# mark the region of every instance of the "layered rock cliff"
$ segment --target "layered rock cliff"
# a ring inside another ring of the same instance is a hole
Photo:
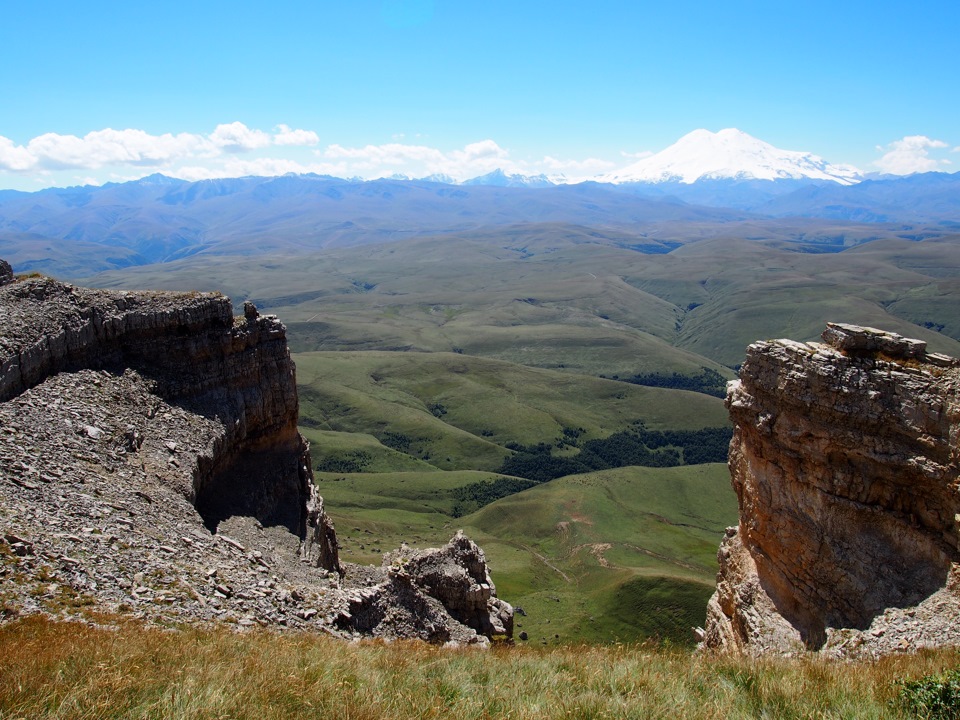
[[[868,328],[831,324],[823,334],[824,343],[801,343],[783,339],[750,345],[738,380],[729,384],[727,402],[735,428],[728,461],[740,508],[740,526],[728,530],[719,553],[718,589],[709,604],[704,646],[752,653],[814,650],[833,655],[866,655],[960,642],[960,453],[960,369],[954,359],[927,353],[922,342]]]
[[[383,568],[355,573],[354,585],[381,587],[384,604],[407,605],[404,623],[382,622],[371,628],[353,620],[348,608],[356,592],[338,556],[336,534],[314,489],[308,445],[297,430],[298,410],[295,375],[282,323],[245,303],[244,316],[234,318],[229,298],[207,293],[110,292],[73,287],[45,277],[16,279],[3,263],[0,274],[0,616],[25,612],[73,613],[87,606],[157,620],[222,620],[243,625],[310,627],[341,635],[358,632],[475,642],[490,634],[462,624],[441,601],[420,624],[414,609],[432,601],[420,586],[405,594],[391,593],[389,572]],[[487,598],[491,614],[502,610],[493,599]]]
[[[297,431],[298,408],[294,368],[287,349],[284,326],[273,316],[262,317],[250,305],[244,318],[234,319],[230,300],[217,294],[115,293],[78,288],[43,277],[7,283],[0,292],[0,401],[8,401],[59,373],[98,368],[115,375],[134,369],[154,394],[214,424],[190,443],[191,462],[160,463],[151,471],[184,495],[199,510],[212,530],[220,520],[235,515],[251,515],[267,525],[281,525],[305,539],[311,507],[316,506],[306,443]],[[149,412],[123,429],[133,438],[145,436]],[[329,549],[320,563],[330,570],[338,566],[334,543],[319,543]]]

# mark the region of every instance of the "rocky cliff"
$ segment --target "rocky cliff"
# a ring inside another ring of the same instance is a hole
[[[781,340],[751,344],[738,380],[729,384],[727,402],[735,428],[728,461],[740,508],[740,526],[729,529],[720,549],[717,591],[709,603],[704,647],[756,653],[813,650],[832,655],[869,655],[960,642],[960,455],[960,369],[952,358],[926,353],[924,343],[869,328],[831,324],[823,334],[824,344]]]
[[[43,277],[15,279],[5,263],[0,266],[0,537],[0,615],[34,611],[69,614],[85,607],[132,613],[148,619],[224,620],[245,625],[317,627],[336,634],[366,632],[388,636],[443,637],[463,642],[478,641],[484,633],[462,625],[441,602],[429,627],[443,626],[439,634],[409,619],[403,626],[380,623],[373,629],[352,623],[349,604],[356,593],[339,559],[335,532],[314,489],[308,446],[297,430],[298,410],[295,375],[282,323],[246,303],[243,316],[234,318],[229,298],[207,293],[108,292],[74,287]],[[391,583],[387,568],[355,573],[364,587]],[[421,589],[400,598],[384,590],[385,602],[425,602]],[[488,604],[495,617],[501,609],[494,597]]]
[[[306,444],[297,431],[298,408],[294,368],[287,349],[284,326],[273,316],[262,317],[249,305],[245,317],[234,319],[230,300],[217,294],[115,293],[78,288],[42,277],[7,283],[0,292],[0,401],[8,401],[60,374],[98,368],[114,378],[132,369],[139,377],[126,380],[196,416],[206,427],[167,453],[182,456],[151,464],[150,472],[177,490],[198,509],[212,530],[220,520],[235,515],[251,515],[267,525],[281,525],[304,539],[309,519],[309,507],[316,505]],[[150,434],[146,427],[157,413],[149,411],[131,416],[129,425],[116,431],[129,451]],[[335,543],[329,543],[321,564],[330,570],[337,567]],[[93,417],[90,431],[101,436],[104,431]],[[103,407],[125,402],[122,394]]]

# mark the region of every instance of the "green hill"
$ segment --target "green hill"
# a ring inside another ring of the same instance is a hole
[[[960,235],[911,240],[905,230],[871,225],[871,237],[853,237],[842,252],[821,252],[823,227],[797,223],[758,223],[706,228],[675,224],[648,235],[649,242],[684,242],[670,253],[643,253],[617,233],[549,222],[353,248],[247,258],[195,258],[98,276],[93,282],[104,286],[223,290],[237,301],[253,299],[263,311],[277,313],[288,326],[290,343],[296,351],[357,350],[452,351],[590,375],[625,376],[652,372],[694,374],[705,366],[723,373],[740,362],[747,343],[770,337],[816,338],[828,320],[869,324],[927,340],[933,350],[960,355]],[[830,228],[827,239],[850,235],[842,228]]]
[[[527,612],[516,620],[533,642],[634,640],[655,637],[682,644],[692,643],[691,627],[703,624],[706,602],[715,585],[717,547],[726,526],[736,523],[736,502],[725,465],[712,464],[674,468],[623,468],[561,478],[500,499],[470,515],[453,517],[457,489],[469,484],[494,479],[490,474],[473,472],[353,474],[319,473],[318,486],[337,525],[345,560],[379,563],[380,554],[403,542],[418,547],[444,542],[460,527],[483,546],[492,568],[499,595]]]
[[[735,501],[724,464],[694,465],[664,469],[628,467],[560,478],[541,484],[495,472],[519,448],[542,444],[557,458],[571,458],[605,438],[642,426],[650,430],[695,430],[728,425],[721,399],[700,393],[648,387],[452,353],[370,352],[297,353],[302,430],[311,442],[318,487],[337,526],[345,560],[378,564],[383,553],[405,542],[418,548],[443,543],[461,526],[486,549],[503,596],[529,613],[518,620],[535,642],[661,638],[689,644],[691,626],[700,624],[715,577],[715,552],[725,526],[736,521]]]
[[[583,441],[607,436],[640,420],[650,429],[693,429],[728,425],[726,412],[720,399],[697,393],[652,388],[452,353],[329,352],[296,354],[302,423],[308,436],[315,441],[314,460],[321,463],[357,452],[374,452],[382,470],[407,470],[412,459],[443,469],[495,470],[511,453],[506,444],[553,443],[564,437],[564,428],[575,428]],[[310,435],[319,430],[361,434],[354,445],[347,435]],[[378,438],[381,448],[371,446],[371,438]],[[372,471],[364,465],[355,471]]]

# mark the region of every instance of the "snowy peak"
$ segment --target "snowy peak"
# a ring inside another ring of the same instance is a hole
[[[849,165],[834,165],[811,153],[779,149],[733,127],[714,133],[702,128],[691,132],[663,151],[642,159],[624,169],[604,176],[600,181],[616,183],[642,182],[647,183],[676,182],[689,184],[702,180],[728,179],[743,180],[809,179],[835,182],[845,185],[857,184],[862,178],[860,171]]]
[[[484,185],[500,187],[517,187],[536,188],[549,187],[555,184],[544,174],[532,176],[517,174],[508,174],[498,168],[490,173],[464,181],[462,185]]]

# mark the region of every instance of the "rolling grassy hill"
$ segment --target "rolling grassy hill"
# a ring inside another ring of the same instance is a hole
[[[697,373],[702,366],[721,371],[739,363],[749,342],[770,337],[816,338],[829,320],[868,324],[927,340],[933,350],[960,355],[960,234],[915,241],[891,235],[835,253],[800,252],[805,246],[785,242],[761,225],[738,229],[743,234],[696,240],[665,254],[648,254],[628,247],[621,233],[591,234],[582,228],[552,224],[513,228],[268,259],[203,259],[98,276],[94,284],[116,287],[158,287],[224,290],[236,300],[253,299],[264,311],[276,313],[286,322],[294,350],[379,350],[452,351],[597,376],[657,372]]]
[[[527,615],[517,617],[518,627],[535,643],[661,639],[688,645],[694,641],[690,629],[704,622],[706,603],[715,586],[717,548],[725,527],[736,522],[736,503],[725,464],[713,464],[674,468],[623,468],[561,478],[498,500],[471,514],[454,518],[457,488],[492,478],[489,473],[463,472],[351,474],[317,473],[318,487],[337,526],[345,560],[378,563],[381,554],[405,541],[416,548],[444,542],[460,527],[483,546],[501,597],[522,608]]]
[[[626,467],[560,478],[543,484],[506,477],[496,469],[517,445],[550,444],[559,456],[573,456],[584,443],[632,427],[639,419],[648,429],[697,429],[728,424],[721,399],[698,393],[640,386],[453,353],[397,353],[369,352],[297,353],[302,430],[311,442],[318,487],[337,526],[345,560],[379,564],[382,554],[404,542],[419,548],[442,543],[462,527],[486,549],[502,596],[524,608],[527,615],[517,620],[535,643],[630,640],[655,637],[689,645],[692,626],[701,624],[715,576],[715,553],[724,528],[736,521],[736,504],[724,464],[658,468]],[[565,427],[575,439],[563,444]]]
[[[314,460],[322,461],[358,451],[371,453],[371,438],[380,438],[381,447],[374,450],[384,469],[405,470],[413,459],[440,469],[494,470],[510,453],[506,444],[529,445],[544,442],[551,444],[563,436],[563,428],[576,428],[580,440],[605,437],[640,420],[650,429],[694,429],[728,425],[726,412],[720,399],[697,393],[652,388],[450,353],[328,352],[295,354],[301,403],[301,422],[307,434],[320,441],[317,431],[337,431],[340,439],[317,443]],[[347,436],[357,433],[355,445]]]
[[[649,373],[694,375],[707,367],[729,378],[749,342],[768,337],[816,338],[829,319],[873,325],[928,340],[932,349],[960,356],[960,236],[910,240],[892,233],[886,238],[845,238],[842,229],[795,222],[785,235],[761,223],[739,226],[740,235],[718,237],[715,229],[669,252],[641,252],[625,233],[554,224],[518,226],[286,257],[194,259],[174,264],[176,277],[155,266],[97,279],[105,285],[220,288],[284,319],[298,365],[303,431],[311,439],[318,483],[339,530],[346,559],[372,563],[401,541],[420,546],[442,543],[461,526],[486,549],[502,596],[526,610],[520,627],[535,644],[657,637],[688,644],[715,583],[714,555],[725,526],[736,522],[736,505],[723,464],[660,469],[628,467],[565,477],[531,487],[498,471],[513,445],[556,444],[566,429],[584,429],[578,443],[609,436],[642,419],[651,430],[723,426],[727,419],[719,399],[688,392],[647,388],[599,378]],[[578,448],[561,444],[552,454],[574,456]],[[667,232],[642,242],[672,243]]]
[[[606,225],[593,210],[589,226],[543,211],[526,223],[474,216],[453,232],[432,235],[423,227],[403,241],[323,249],[307,233],[291,244],[286,228],[271,240],[269,224],[236,242],[226,235],[188,258],[95,276],[94,286],[221,290],[238,302],[249,299],[284,320],[298,367],[302,430],[311,441],[317,482],[338,527],[346,559],[371,562],[402,541],[419,546],[443,543],[461,526],[487,550],[502,596],[528,612],[517,620],[534,644],[655,637],[688,644],[715,582],[715,552],[725,526],[736,522],[736,505],[723,464],[660,468],[622,467],[561,477],[540,484],[503,473],[504,462],[519,448],[545,443],[554,458],[575,458],[584,444],[642,425],[649,430],[694,430],[728,423],[720,399],[690,392],[633,385],[615,380],[653,373],[695,376],[705,368],[729,379],[749,342],[768,337],[817,338],[828,320],[868,324],[927,340],[931,349],[960,356],[960,237],[946,228],[867,225],[838,222],[700,216]],[[327,245],[356,241],[365,232],[361,223],[335,231]],[[390,221],[415,222],[411,214]]]

